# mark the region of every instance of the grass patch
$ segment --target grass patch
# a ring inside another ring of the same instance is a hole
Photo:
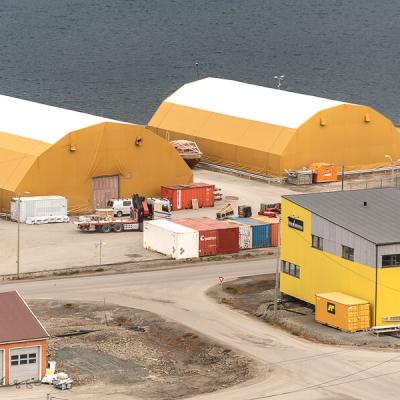
[[[53,275],[56,276],[67,276],[79,274],[81,272],[78,270],[65,270],[67,271],[54,272]]]
[[[236,295],[238,292],[238,290],[236,288],[232,287],[227,287],[223,289],[225,290],[224,291],[232,295]]]

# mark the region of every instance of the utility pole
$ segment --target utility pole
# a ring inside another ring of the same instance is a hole
[[[342,169],[341,180],[341,191],[344,191],[344,165],[342,165]]]
[[[107,243],[103,242],[101,239],[94,245],[97,247],[99,247],[99,264],[98,264],[100,268],[102,265],[102,246],[106,244]]]
[[[275,273],[275,281],[274,302],[274,314],[276,318],[278,306],[279,284],[280,262],[280,252],[281,232],[281,218],[279,217],[278,237],[277,250],[276,270]]]

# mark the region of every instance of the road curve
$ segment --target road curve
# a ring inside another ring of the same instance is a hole
[[[198,400],[236,400],[289,399],[364,400],[381,398],[386,400],[399,398],[400,352],[374,351],[356,348],[321,345],[298,338],[242,313],[216,303],[205,295],[205,290],[218,282],[218,277],[222,276],[227,280],[242,276],[274,272],[275,260],[267,259],[230,263],[218,263],[177,269],[127,274],[69,278],[53,280],[3,283],[0,287],[1,291],[16,289],[26,298],[50,298],[66,300],[97,300],[151,311],[192,328],[229,347],[246,354],[255,359],[261,367],[258,378],[244,384],[192,398]],[[68,393],[69,399],[95,399],[96,395],[90,396],[90,388],[83,388],[74,393]],[[107,398],[114,400],[128,398],[107,392]]]

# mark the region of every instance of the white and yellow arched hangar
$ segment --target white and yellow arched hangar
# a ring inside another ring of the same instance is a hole
[[[353,104],[228,80],[213,78],[207,78],[184,85],[163,102],[148,123],[148,128],[163,137],[193,140],[197,142],[206,160],[242,170],[269,176],[285,176],[285,170],[302,168],[317,162],[327,162],[340,166],[344,165],[347,170],[369,169],[387,165],[386,153],[394,159],[400,158],[400,141],[399,136],[392,122],[381,114],[368,106]]]
[[[2,211],[9,211],[10,199],[20,193],[28,192],[32,195],[61,195],[67,197],[69,210],[73,212],[89,212],[96,208],[104,207],[108,199],[118,197],[130,197],[134,192],[149,196],[159,195],[161,185],[192,183],[192,173],[173,147],[168,142],[141,126],[121,122],[5,96],[0,96],[0,207]]]

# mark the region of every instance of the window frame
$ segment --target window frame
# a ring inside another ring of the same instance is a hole
[[[288,226],[293,229],[304,232],[304,221],[301,220],[297,218],[290,216],[288,216]]]
[[[342,258],[350,261],[354,262],[354,248],[348,247],[350,246],[342,245]],[[352,251],[349,251],[350,250]]]
[[[382,256],[381,262],[382,268],[393,268],[400,267],[400,254],[387,254]],[[390,263],[388,264],[384,264],[384,257],[390,257]],[[394,259],[398,257],[398,261]],[[394,262],[392,261],[395,260]]]
[[[312,234],[312,239],[311,244],[314,249],[323,250],[323,237],[322,237]],[[315,246],[314,239],[318,239],[316,240],[316,244]]]
[[[281,260],[281,272],[293,277],[300,279],[300,271],[301,267],[291,262],[285,260]]]

